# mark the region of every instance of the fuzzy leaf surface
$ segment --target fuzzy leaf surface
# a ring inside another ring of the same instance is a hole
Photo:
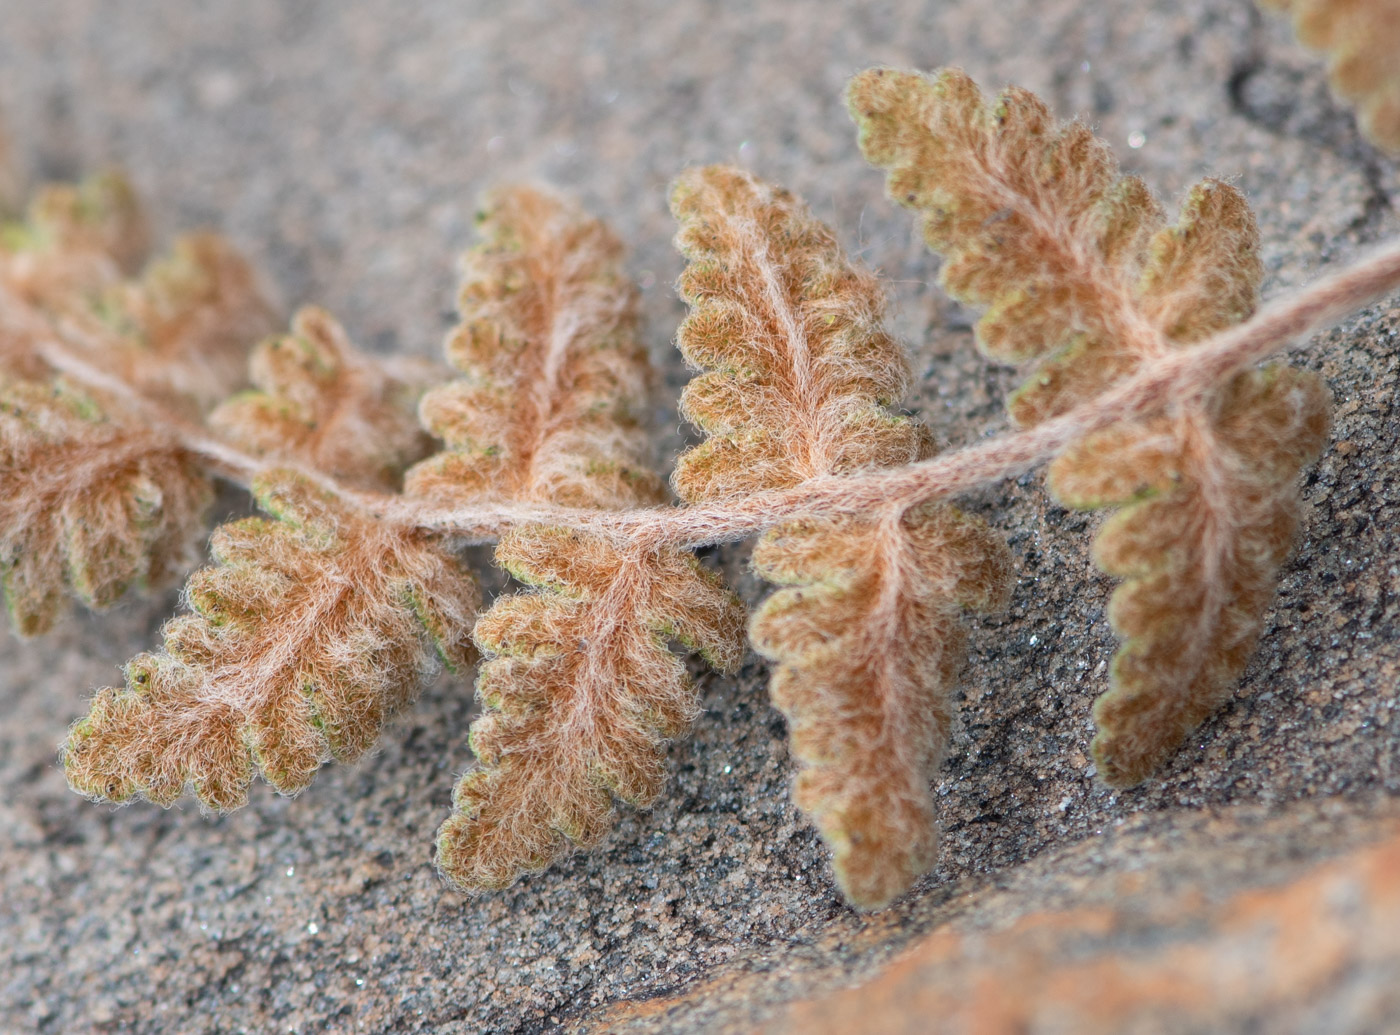
[[[947,749],[952,718],[951,692],[964,658],[963,610],[992,611],[1005,605],[1012,563],[1004,543],[983,524],[946,505],[924,505],[893,519],[844,518],[787,523],[767,532],[754,552],[754,569],[767,580],[786,587],[769,598],[754,616],[749,633],[757,651],[778,664],[769,687],[773,702],[789,719],[791,751],[804,765],[794,784],[793,801],[814,819],[833,849],[837,879],[847,899],[862,909],[882,908],[935,864],[938,828],[930,785]]]
[[[1182,744],[1191,731],[1228,699],[1253,651],[1298,522],[1297,474],[1323,450],[1329,427],[1330,393],[1317,375],[1280,366],[1239,374],[1219,396],[1215,413],[1174,420],[1159,418],[1138,427],[1116,427],[1082,440],[1053,462],[1048,480],[1053,492],[1069,506],[1121,506],[1104,525],[1095,542],[1094,557],[1101,570],[1127,579],[1114,593],[1109,618],[1124,644],[1113,661],[1112,689],[1094,703],[1097,734],[1091,747],[1100,774],[1111,786],[1131,786],[1146,778]]]
[[[948,507],[898,517],[804,522],[780,526],[763,537],[753,557],[757,573],[786,589],[772,596],[755,617],[749,635],[759,652],[778,663],[770,688],[774,703],[789,717],[793,755],[804,765],[795,782],[794,801],[815,820],[834,852],[837,878],[850,902],[867,909],[885,904],[934,864],[937,836],[929,785],[946,745],[953,687],[963,656],[962,607],[1001,600],[1010,574],[1004,546],[980,523]],[[921,422],[890,412],[909,386],[910,374],[903,350],[883,329],[884,296],[874,276],[849,262],[833,235],[797,198],[738,169],[720,166],[690,170],[673,189],[672,208],[680,224],[676,244],[690,261],[679,287],[691,310],[677,341],[690,363],[709,370],[687,385],[681,411],[710,437],[680,458],[673,483],[687,500],[726,499],[871,467],[899,466],[930,454],[933,440]]]
[[[255,768],[281,793],[304,789],[325,760],[353,761],[372,745],[384,721],[413,698],[440,658],[455,666],[471,660],[465,634],[480,599],[473,579],[431,539],[353,513],[292,474],[272,472],[255,483],[255,498],[272,519],[250,518],[219,527],[210,546],[217,565],[194,573],[186,589],[191,612],[166,623],[163,651],[139,655],[126,665],[126,686],[98,691],[87,717],[75,724],[62,752],[70,786],[92,798],[120,802],[139,796],[162,805],[174,803],[188,787],[209,810],[228,810],[244,805]]]
[[[502,598],[478,623],[473,636],[488,659],[481,668],[477,693],[489,712],[471,726],[471,744],[480,764],[456,785],[453,814],[438,832],[438,865],[451,882],[470,892],[502,887],[559,859],[573,845],[586,848],[598,842],[613,825],[615,798],[640,809],[652,803],[665,781],[664,744],[687,731],[698,709],[695,690],[682,662],[667,645],[674,640],[723,669],[736,668],[744,653],[744,609],[717,579],[684,550],[628,551],[599,538],[555,528],[530,528],[502,537],[496,561],[535,590]]]
[[[162,430],[112,418],[93,398],[67,385],[27,381],[0,381],[0,579],[12,624],[23,636],[46,632],[62,609],[65,590],[96,609],[109,606],[131,586],[158,584],[188,568],[213,489],[191,456]]]
[[[147,237],[144,218],[130,186],[118,174],[107,174],[78,185],[45,187],[31,202],[25,220],[0,226],[0,367],[11,376],[39,380],[51,373],[39,350],[52,337],[87,362],[150,397],[191,417],[204,413],[242,380],[248,346],[272,329],[272,313],[248,264],[221,238],[209,233],[178,238],[168,256],[150,264],[138,278],[130,279],[145,258]]]
[[[1255,223],[1243,195],[1222,181],[1206,180],[1189,192],[1177,224],[1168,227],[1160,205],[1140,179],[1122,176],[1108,147],[1080,122],[1057,123],[1039,97],[1013,86],[989,103],[965,73],[949,69],[933,75],[874,68],[854,78],[847,97],[867,160],[887,170],[891,198],[920,212],[928,246],[945,257],[940,281],[951,297],[987,308],[977,325],[978,344],[993,358],[1010,362],[1043,360],[1010,402],[1016,421],[1028,425],[1063,412],[1129,374],[1165,337],[1175,345],[1201,340],[1251,314],[1261,273]]]
[[[322,309],[306,306],[295,315],[290,334],[265,339],[253,351],[250,362],[251,379],[257,388],[224,401],[210,416],[210,425],[253,454],[283,460],[298,460],[325,474],[380,490],[393,490],[406,466],[428,453],[429,441],[417,424],[416,403],[436,372],[427,364],[417,368],[397,367],[394,372],[355,349],[338,322]]]
[[[672,481],[684,501],[730,499],[763,489],[789,487],[819,475],[906,463],[929,455],[933,442],[923,425],[886,409],[906,393],[911,376],[902,347],[883,330],[884,295],[875,276],[849,262],[831,230],[813,217],[801,200],[734,167],[714,166],[688,170],[673,187],[671,206],[679,225],[675,244],[689,262],[678,288],[691,311],[678,332],[677,345],[691,365],[709,371],[691,381],[681,397],[681,413],[709,436],[705,442],[680,456]]]
[[[620,243],[603,224],[560,198],[526,187],[495,194],[479,221],[484,243],[466,255],[459,301],[462,321],[447,343],[447,360],[466,376],[426,393],[419,410],[425,427],[446,442],[447,449],[410,469],[405,491],[442,500],[516,500],[613,509],[661,501],[663,487],[646,462],[649,451],[644,421],[652,375],[645,349],[637,338],[636,291],[622,271]]]
[[[1014,419],[1029,425],[1072,409],[1171,349],[1185,348],[1238,322],[1253,312],[1261,273],[1255,220],[1240,192],[1210,179],[1191,189],[1171,227],[1141,180],[1120,177],[1107,147],[1079,123],[1058,124],[1035,96],[1011,87],[989,104],[965,74],[951,69],[933,77],[877,68],[855,78],[847,96],[868,159],[888,170],[891,197],[920,211],[929,245],[946,256],[942,282],[954,297],[989,307],[977,327],[985,351],[1001,359],[1041,361],[1009,403]],[[1320,450],[1327,428],[1328,393],[1317,375],[1282,368],[1243,372],[1215,390],[1150,420],[1107,428],[1079,440],[1051,466],[1047,485],[1067,506],[1121,508],[1100,532],[1094,555],[1103,571],[1130,578],[1115,594],[1110,618],[1125,643],[1115,659],[1111,690],[1095,704],[1099,730],[1093,748],[1102,777],[1117,787],[1144,780],[1228,694],[1246,665],[1297,520],[1297,474]]]

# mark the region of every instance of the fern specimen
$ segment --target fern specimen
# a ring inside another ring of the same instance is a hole
[[[641,420],[652,376],[646,354],[636,335],[636,292],[620,268],[621,245],[605,227],[559,199],[536,190],[518,189],[493,197],[479,220],[485,241],[467,257],[459,300],[465,319],[447,342],[447,359],[467,376],[429,392],[422,402],[423,424],[449,447],[408,472],[407,492],[447,500],[507,499],[545,501],[574,506],[618,508],[661,500],[661,484],[646,466],[646,432]]]
[[[990,308],[978,330],[989,353],[1041,362],[1011,408],[1026,429],[940,456],[919,421],[894,411],[911,378],[899,346],[883,331],[881,290],[794,197],[731,167],[689,171],[673,192],[689,313],[677,344],[700,373],[685,390],[681,410],[707,436],[677,462],[674,506],[646,462],[649,371],[616,238],[571,204],[534,189],[497,194],[482,216],[483,244],[468,257],[449,360],[462,376],[423,393],[418,418],[445,446],[429,458],[403,413],[428,378],[358,356],[330,316],[311,309],[252,353],[253,390],[209,408],[242,378],[226,369],[268,322],[248,271],[214,238],[199,238],[134,282],[136,210],[117,180],[50,192],[0,239],[0,559],[16,624],[33,633],[53,620],[64,584],[96,605],[179,566],[213,474],[250,488],[266,516],[226,524],[212,536],[213,564],[189,578],[186,613],[165,625],[163,648],[130,661],[124,687],[102,689],[62,750],[71,784],[94,799],[172,801],[190,789],[211,810],[241,805],[256,772],[286,794],[304,788],[322,762],[360,756],[441,659],[459,666],[479,647],[482,714],[469,734],[479,764],[462,779],[437,846],[447,879],[470,891],[502,886],[607,833],[617,800],[645,807],[665,782],[663,744],[683,734],[698,708],[676,645],[729,669],[743,657],[746,614],[693,550],[756,535],[755,569],[778,587],[747,624],[750,642],[776,665],[771,695],[790,720],[796,799],[832,845],[840,887],[855,906],[882,906],[932,865],[936,842],[930,783],[946,745],[966,611],[999,607],[1010,579],[1007,552],[992,531],[947,503],[956,494],[1052,459],[1051,488],[1073,506],[1118,507],[1097,542],[1101,565],[1127,578],[1111,609],[1127,641],[1098,714],[1100,770],[1115,783],[1141,778],[1228,690],[1243,665],[1296,518],[1295,478],[1326,432],[1326,391],[1308,374],[1251,364],[1400,285],[1400,248],[1392,248],[1255,316],[1255,228],[1239,193],[1216,181],[1195,190],[1175,225],[1082,126],[1058,126],[1031,96],[1014,90],[990,106],[964,76],[867,72],[850,92],[868,154],[890,169],[895,196],[922,209],[950,292]],[[478,592],[454,547],[496,541],[496,561],[525,585],[477,618]]]
[[[977,326],[978,344],[995,359],[1041,361],[1009,406],[1018,423],[1037,423],[1082,403],[1166,352],[1188,347],[1252,313],[1260,274],[1255,223],[1242,194],[1225,183],[1209,180],[1190,191],[1173,226],[1140,180],[1119,177],[1111,155],[1082,124],[1056,124],[1041,101],[1011,88],[989,105],[968,77],[954,70],[932,77],[876,69],[856,78],[848,96],[868,159],[890,170],[890,195],[922,212],[929,246],[946,254],[941,283],[953,297],[989,307]],[[1109,607],[1112,623],[1126,642],[1114,661],[1112,690],[1096,702],[1095,760],[1105,781],[1123,787],[1143,780],[1230,694],[1250,655],[1297,521],[1297,475],[1325,443],[1330,397],[1318,376],[1283,367],[1243,372],[1196,398],[1179,401],[1158,417],[1116,425],[1080,439],[1051,465],[1047,485],[1069,507],[1121,508],[1099,533],[1094,556],[1104,571],[1128,578]]]
[[[457,784],[454,813],[438,833],[438,863],[447,878],[467,890],[500,887],[557,859],[571,844],[593,845],[610,827],[613,796],[639,807],[651,804],[665,779],[659,747],[686,730],[697,709],[693,687],[666,642],[674,638],[724,668],[734,668],[742,656],[742,611],[737,601],[685,551],[642,543],[624,543],[548,525],[528,525],[502,536],[496,562],[537,591],[504,597],[477,623],[475,640],[490,659],[481,669],[477,693],[489,712],[471,726],[471,747],[482,765]],[[424,419],[450,446],[409,473],[409,491],[455,498],[514,499],[610,510],[659,500],[659,481],[643,467],[644,428],[636,415],[651,375],[645,351],[635,337],[635,292],[621,274],[619,242],[600,224],[553,197],[521,189],[500,196],[482,219],[487,241],[468,261],[461,297],[464,321],[448,342],[449,358],[468,375],[424,398]]]
[[[754,647],[777,664],[771,698],[790,720],[793,752],[807,766],[797,779],[793,799],[814,817],[834,850],[837,878],[850,901],[868,908],[884,905],[934,864],[936,831],[929,785],[947,744],[951,717],[948,696],[963,659],[959,607],[995,608],[1009,587],[1009,559],[1003,545],[979,523],[946,506],[933,505],[912,510],[781,523],[764,534],[754,554],[754,569],[765,578],[788,588],[770,598],[752,621]],[[676,342],[690,362],[714,369],[690,382],[680,400],[683,413],[711,437],[679,458],[674,481],[683,500],[707,500],[800,484],[813,478],[917,461],[932,451],[932,437],[921,424],[884,408],[904,395],[911,376],[902,350],[881,328],[883,297],[873,276],[850,265],[831,233],[792,198],[739,170],[714,166],[684,175],[673,192],[672,206],[681,224],[677,244],[690,261],[679,288],[692,308]]]
[[[0,499],[0,578],[12,624],[23,635],[36,635],[50,628],[62,608],[65,588],[92,607],[107,607],[133,584],[158,584],[188,566],[195,538],[202,530],[202,514],[212,495],[212,485],[191,454],[170,433],[110,417],[93,398],[72,385],[18,380],[0,383],[0,480],[6,489]]]
[[[471,726],[471,747],[482,765],[460,780],[454,794],[455,812],[438,834],[438,864],[450,880],[468,890],[498,888],[553,862],[573,844],[588,848],[612,826],[613,796],[636,807],[647,807],[663,789],[666,773],[661,746],[687,731],[699,708],[695,692],[681,662],[666,646],[673,638],[724,670],[736,669],[743,652],[743,612],[736,599],[688,553],[680,550],[625,550],[599,537],[548,527],[523,529],[503,536],[496,561],[538,591],[505,597],[481,618],[473,635],[490,660],[482,667],[477,693],[490,712]]]
[[[144,219],[128,184],[113,173],[75,187],[53,186],[38,193],[23,221],[0,228],[0,474],[5,490],[0,506],[0,573],[12,622],[26,636],[44,632],[58,616],[64,587],[93,607],[107,607],[132,585],[156,584],[189,568],[212,487],[197,457],[181,440],[180,427],[237,377],[230,368],[230,353],[267,326],[268,312],[249,268],[222,240],[207,234],[180,239],[171,256],[149,265],[141,279],[126,279],[145,257]],[[59,380],[50,361],[56,347],[102,383],[85,387]],[[132,407],[155,403],[171,413],[168,424],[152,423]],[[110,396],[112,382],[135,394],[134,402]]]
[[[986,351],[1009,359],[1051,354],[1012,401],[1013,416],[1025,423],[1045,419],[1090,396],[1166,347],[1178,347],[1232,322],[1251,308],[1257,275],[1253,225],[1242,199],[1226,185],[1209,182],[1193,192],[1176,227],[1166,228],[1140,182],[1116,179],[1116,169],[1082,126],[1053,126],[1041,105],[1012,90],[988,108],[966,78],[948,72],[936,82],[873,74],[856,81],[851,103],[866,119],[865,149],[877,163],[892,165],[891,193],[926,210],[929,243],[950,253],[943,282],[955,296],[992,305],[978,332]],[[1095,746],[1101,770],[1112,783],[1132,783],[1145,776],[1228,691],[1244,662],[1269,595],[1267,588],[1290,538],[1294,473],[1321,446],[1326,404],[1313,377],[1281,374],[1282,392],[1234,391],[1228,403],[1205,399],[1173,420],[1105,431],[1080,443],[1051,468],[1050,487],[1070,505],[1103,507],[1165,493],[1169,499],[1133,505],[1104,529],[1097,552],[1108,571],[1138,576],[1115,597],[1114,624],[1131,640],[1116,664],[1116,689],[1096,709],[1103,731]],[[1252,418],[1280,433],[1294,464],[1281,469],[1249,454],[1266,447],[1249,434]],[[881,110],[881,95],[898,96],[901,109]],[[1242,436],[1221,435],[1221,424],[1245,425]]]
[[[420,396],[437,372],[426,364],[409,370],[401,363],[396,371],[357,352],[338,323],[324,310],[307,306],[294,317],[290,334],[266,339],[255,348],[249,361],[251,379],[257,388],[226,400],[210,416],[210,426],[255,456],[300,461],[333,477],[374,488],[393,489],[403,468],[428,453],[429,441],[418,425],[415,411]]]
[[[295,475],[273,470],[254,481],[254,497],[275,520],[252,518],[219,527],[210,546],[216,565],[193,574],[185,591],[192,612],[166,624],[163,652],[139,655],[126,665],[126,687],[99,691],[86,718],[75,725],[64,748],[64,766],[76,791],[116,802],[138,795],[168,806],[189,786],[205,807],[227,810],[244,804],[254,767],[279,791],[292,794],[304,787],[327,759],[354,760],[372,745],[385,719],[409,700],[433,668],[433,649],[451,665],[470,660],[464,631],[479,602],[474,580],[427,538],[358,515]]]
[[[1395,0],[1260,0],[1261,4],[1291,16],[1296,35],[1305,45],[1328,52],[1331,83],[1336,93],[1357,105],[1362,131],[1379,147],[1400,153],[1400,31],[1400,3]]]

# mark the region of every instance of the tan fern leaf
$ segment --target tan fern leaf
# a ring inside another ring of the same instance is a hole
[[[150,243],[147,221],[132,186],[122,174],[110,170],[75,185],[49,184],[37,191],[28,204],[23,220],[6,224],[0,232],[0,252],[5,278],[23,297],[42,304],[62,300],[136,273],[145,260]]]
[[[340,325],[325,310],[306,306],[295,315],[290,334],[264,340],[251,354],[251,379],[258,388],[227,400],[209,416],[210,425],[255,455],[303,462],[319,472],[373,488],[394,489],[404,468],[427,453],[431,444],[417,424],[416,403],[434,374],[426,363],[420,371],[390,370],[354,348]]]
[[[88,364],[188,416],[198,416],[242,382],[248,347],[273,327],[272,312],[250,267],[227,242],[213,234],[195,234],[177,240],[170,255],[151,264],[138,279],[127,279],[140,266],[146,251],[145,222],[130,186],[119,174],[108,174],[75,186],[47,186],[31,201],[25,221],[0,227],[0,366],[9,376],[40,380],[52,373],[41,355],[49,341],[57,341]]]
[[[686,501],[727,499],[762,489],[789,487],[819,475],[847,473],[863,467],[896,465],[927,457],[933,447],[924,425],[886,410],[906,393],[911,377],[902,348],[882,329],[884,295],[874,275],[851,264],[829,228],[811,216],[803,202],[737,168],[714,166],[688,170],[673,187],[672,210],[679,223],[676,245],[689,261],[678,288],[693,310],[679,329],[677,345],[692,364],[709,371],[691,381],[681,397],[682,414],[710,437],[680,457],[672,480],[678,495]]]
[[[1251,655],[1273,594],[1277,571],[1289,552],[1298,518],[1297,472],[1317,457],[1327,440],[1331,396],[1317,375],[1278,365],[1235,377],[1213,402],[1213,410],[1174,420],[1164,417],[1135,426],[1116,426],[1080,441],[1053,463],[1049,482],[1060,500],[1078,507],[1122,506],[1102,529],[1095,543],[1095,560],[1104,571],[1128,580],[1114,592],[1109,617],[1125,643],[1114,660],[1112,690],[1099,698],[1093,710],[1099,729],[1092,748],[1101,777],[1114,786],[1129,786],[1144,779],[1178,748],[1191,731],[1228,699]]]
[[[868,909],[884,905],[932,865],[937,837],[928,785],[946,747],[951,689],[963,658],[962,606],[990,605],[1004,595],[1010,572],[1005,548],[981,523],[941,506],[894,518],[787,523],[765,534],[754,555],[755,569],[767,580],[793,588],[776,593],[755,617],[750,636],[758,651],[778,664],[771,687],[773,701],[790,720],[793,754],[803,765],[793,797],[815,820],[834,850],[837,877],[849,901]],[[680,291],[693,308],[677,338],[691,363],[709,369],[685,389],[681,410],[710,437],[679,459],[674,480],[678,495],[689,500],[723,499],[868,467],[895,466],[927,456],[933,443],[923,424],[888,411],[911,379],[903,350],[882,328],[884,297],[873,275],[850,264],[832,234],[793,196],[732,167],[709,167],[685,173],[673,191],[672,208],[680,223],[677,245],[690,260]]]
[[[750,637],[759,652],[780,664],[771,682],[772,700],[789,717],[792,753],[805,764],[794,785],[794,801],[812,816],[833,848],[836,875],[847,900],[864,909],[881,908],[932,867],[936,859],[937,831],[930,785],[948,743],[952,713],[950,694],[965,655],[961,610],[993,610],[1005,605],[1011,567],[1007,547],[982,524],[945,505],[926,505],[889,519],[845,518],[788,523],[763,538],[754,554],[754,567],[765,579],[787,587],[768,599],[752,620]]]
[[[745,611],[736,599],[689,552],[628,550],[597,537],[557,528],[529,528],[504,535],[497,550],[497,562],[537,591],[502,598],[477,624],[474,637],[489,659],[482,667],[477,693],[490,711],[471,726],[471,745],[481,764],[456,786],[455,811],[438,834],[438,866],[455,885],[473,891],[504,887],[525,873],[542,870],[574,845],[585,847],[600,841],[612,824],[614,797],[636,807],[648,807],[665,782],[664,743],[685,733],[698,709],[695,691],[679,658],[667,646],[672,639],[723,669],[734,669],[743,656]]]
[[[932,76],[875,68],[853,79],[847,97],[867,159],[888,170],[890,197],[921,212],[928,245],[946,256],[940,281],[952,297],[989,308],[977,324],[978,342],[991,357],[1012,362],[1048,357],[1012,401],[1012,415],[1025,425],[1062,412],[1122,377],[1157,349],[1161,334],[1178,343],[1192,342],[1239,321],[1253,311],[1260,274],[1255,223],[1243,196],[1228,184],[1208,179],[1191,191],[1176,226],[1167,226],[1160,206],[1140,179],[1120,177],[1109,148],[1081,123],[1057,124],[1041,100],[1024,90],[1009,87],[990,105],[964,73],[951,69]]]
[[[252,268],[225,239],[210,233],[197,233],[177,239],[170,254],[147,267],[140,279],[113,283],[94,296],[70,297],[50,303],[61,338],[94,365],[116,376],[147,396],[195,415],[204,413],[244,382],[249,348],[276,326],[272,309],[263,296]]]
[[[470,661],[466,634],[479,600],[474,580],[434,540],[351,511],[291,473],[272,472],[254,483],[255,498],[274,519],[250,518],[219,527],[210,543],[216,566],[194,573],[186,590],[192,613],[175,618],[164,627],[164,651],[139,655],[126,666],[126,686],[98,691],[88,716],[74,725],[62,754],[70,785],[83,794],[113,802],[141,796],[167,806],[189,787],[205,807],[224,811],[244,804],[255,766],[279,792],[294,793],[306,786],[327,759],[354,760],[370,747],[387,718],[413,698],[435,666],[434,650],[452,666]]]
[[[929,244],[946,255],[943,283],[955,297],[990,306],[977,328],[986,351],[1005,360],[1045,357],[1009,404],[1016,420],[1031,424],[1072,409],[1171,349],[1187,347],[1251,314],[1261,276],[1254,219],[1238,190],[1209,180],[1190,191],[1176,225],[1166,227],[1159,207],[1139,180],[1119,178],[1108,149],[1080,124],[1056,124],[1040,100],[1013,87],[989,105],[963,73],[948,70],[933,77],[876,69],[855,78],[848,97],[867,158],[888,169],[892,197],[921,211]],[[1050,468],[1049,487],[1064,503],[1082,507],[1126,506],[1101,531],[1095,554],[1103,570],[1131,578],[1115,595],[1110,617],[1126,642],[1114,664],[1113,689],[1095,707],[1100,729],[1093,748],[1102,777],[1120,787],[1145,779],[1229,693],[1248,660],[1297,516],[1296,476],[1321,448],[1327,424],[1328,393],[1315,374],[1272,368],[1239,375],[1208,395],[1141,424],[1112,427],[1082,440]]]
[[[645,463],[648,451],[644,420],[651,373],[645,350],[636,337],[636,292],[621,270],[621,245],[603,225],[564,200],[534,189],[518,188],[494,195],[480,222],[485,241],[466,256],[460,299],[462,322],[447,343],[448,360],[467,376],[426,393],[420,409],[425,427],[446,441],[448,449],[409,470],[406,492],[448,500],[509,499],[612,509],[661,500],[663,487]]]
[[[1331,83],[1337,94],[1357,106],[1362,130],[1377,146],[1400,153],[1400,0],[1260,0],[1262,5],[1291,15],[1297,38],[1307,46],[1327,52]]]
[[[52,372],[37,354],[53,329],[45,312],[93,297],[139,267],[147,248],[146,222],[129,183],[117,173],[107,173],[76,186],[52,184],[35,194],[22,220],[0,224],[0,370],[10,377],[42,381]]]
[[[66,385],[19,381],[0,382],[0,579],[12,624],[23,636],[46,632],[61,611],[65,588],[92,607],[107,607],[133,585],[158,584],[187,567],[212,490],[196,463],[167,433],[135,422],[124,422],[103,412],[95,400]]]

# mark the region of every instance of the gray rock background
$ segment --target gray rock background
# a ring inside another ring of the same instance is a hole
[[[1119,795],[1093,782],[1089,710],[1115,646],[1103,616],[1111,583],[1092,571],[1087,552],[1094,522],[1049,504],[1035,474],[979,494],[969,504],[1007,532],[1020,580],[1010,611],[975,628],[962,694],[962,727],[939,786],[946,842],[939,869],[889,912],[862,918],[839,904],[820,841],[788,803],[784,722],[765,702],[766,669],[753,656],[736,680],[701,675],[704,714],[693,738],[672,749],[673,789],[652,813],[626,815],[605,846],[495,896],[468,901],[443,887],[431,867],[431,839],[469,754],[470,683],[439,681],[360,766],[330,768],[297,800],[259,788],[243,812],[208,820],[192,808],[96,808],[67,791],[54,749],[93,688],[119,679],[118,664],[153,641],[174,595],[73,618],[43,641],[0,640],[0,1030],[51,1032],[523,1032],[611,1027],[610,1003],[682,996],[733,975],[760,974],[724,1022],[740,1030],[774,1003],[859,974],[907,940],[983,903],[1053,901],[1069,858],[1144,869],[1208,817],[1234,832],[1242,860],[1319,859],[1364,841],[1400,788],[1395,710],[1400,671],[1399,301],[1354,318],[1301,360],[1326,375],[1338,399],[1334,447],[1303,479],[1310,514],[1239,698],[1205,725],[1156,781]],[[841,99],[845,79],[868,64],[963,65],[988,88],[1012,80],[1040,92],[1062,115],[1081,114],[1168,199],[1207,173],[1239,183],[1258,211],[1273,294],[1399,230],[1400,165],[1370,149],[1326,91],[1321,62],[1244,0],[1067,0],[709,3],[371,2],[0,0],[0,106],[29,181],[123,165],[147,199],[160,237],[200,224],[225,231],[260,265],[284,306],[326,304],[368,349],[433,354],[452,319],[456,254],[470,242],[475,197],[491,183],[541,179],[574,191],[628,240],[649,321],[648,340],[673,390],[686,378],[668,341],[680,316],[665,185],[687,163],[737,160],[803,194],[856,254],[888,275],[898,329],[924,379],[913,402],[946,442],[962,443],[1005,428],[1001,402],[1016,378],[973,354],[967,315],[931,287],[937,266],[859,157]],[[719,559],[750,603],[762,597],[740,546]],[[690,1031],[720,1016],[654,1012],[653,1029]],[[669,452],[682,442],[670,398],[657,408]],[[1190,879],[1233,887],[1225,863]],[[1324,806],[1334,826],[1296,834]]]

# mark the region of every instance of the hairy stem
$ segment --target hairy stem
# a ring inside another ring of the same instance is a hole
[[[720,504],[604,512],[544,504],[488,504],[441,507],[410,498],[352,491],[315,472],[302,472],[315,483],[380,520],[449,535],[467,542],[487,543],[522,525],[548,524],[629,541],[634,548],[695,547],[741,539],[774,525],[803,515],[867,513],[948,497],[1021,473],[1061,451],[1073,441],[1116,422],[1137,418],[1194,400],[1233,373],[1286,348],[1400,288],[1400,244],[1387,245],[1354,264],[1264,308],[1246,322],[1183,350],[1166,343],[1130,378],[1071,411],[1022,431],[906,466],[847,476],[820,476],[794,488],[756,493],[744,499]],[[72,354],[55,340],[41,349],[45,359],[61,372],[99,391],[119,395],[177,437],[183,447],[203,458],[213,472],[245,487],[270,464],[232,448]]]

